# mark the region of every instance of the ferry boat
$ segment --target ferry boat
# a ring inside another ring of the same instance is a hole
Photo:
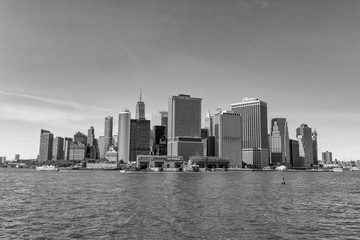
[[[50,165],[45,165],[43,166],[36,166],[36,170],[39,171],[58,171],[60,170],[55,167],[56,166]]]
[[[339,168],[333,168],[333,172],[343,172],[343,168],[337,167]]]

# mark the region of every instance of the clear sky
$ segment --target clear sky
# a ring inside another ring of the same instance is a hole
[[[113,0],[0,0],[0,155],[12,160],[17,152],[24,158],[36,158],[39,151],[40,129],[50,130],[55,136],[70,137],[77,131],[87,133],[89,126],[94,126],[96,136],[104,134],[104,116],[114,115],[114,133],[117,132],[117,114],[127,107],[135,118],[135,107],[139,97],[139,89],[142,87],[147,116],[166,109],[169,96],[183,93],[202,98],[202,112],[203,118],[208,110],[213,113],[219,108],[226,110],[230,109],[230,104],[242,101],[243,97],[256,97],[268,103],[268,121],[276,117],[284,117],[288,119],[290,137],[295,138],[295,129],[303,123],[317,129],[320,160],[322,151],[333,151],[333,157],[342,160],[360,160],[360,93],[360,1],[354,0]]]

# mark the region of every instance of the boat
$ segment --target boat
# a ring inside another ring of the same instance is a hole
[[[352,167],[348,170],[353,171],[360,171],[360,168],[358,167]]]
[[[333,168],[333,172],[343,172],[343,168],[337,167],[339,168]]]
[[[59,169],[52,165],[44,165],[42,166],[36,166],[36,170],[39,171],[59,171]]]
[[[193,164],[192,166],[191,164],[191,167],[194,172],[199,172],[199,167],[200,169],[199,165],[197,165]]]

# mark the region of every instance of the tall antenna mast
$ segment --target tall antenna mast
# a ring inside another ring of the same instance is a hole
[[[140,102],[142,102],[142,88],[140,88]]]

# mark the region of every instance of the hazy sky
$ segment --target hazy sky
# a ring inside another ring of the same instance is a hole
[[[319,159],[322,151],[333,151],[333,157],[342,160],[360,159],[360,93],[360,1],[352,0],[154,0],[0,0],[0,155],[12,160],[17,152],[24,158],[36,158],[39,151],[40,128],[50,130],[55,136],[70,137],[77,131],[87,133],[89,126],[94,126],[96,137],[104,134],[104,118],[108,115],[114,116],[114,133],[117,133],[117,114],[127,107],[135,118],[135,107],[142,87],[147,116],[166,109],[169,96],[183,93],[202,98],[202,113],[204,118],[207,111],[214,113],[217,108],[230,109],[230,104],[242,101],[243,97],[256,97],[268,103],[268,121],[276,117],[284,117],[288,119],[290,137],[295,138],[295,129],[303,123],[318,130]]]

